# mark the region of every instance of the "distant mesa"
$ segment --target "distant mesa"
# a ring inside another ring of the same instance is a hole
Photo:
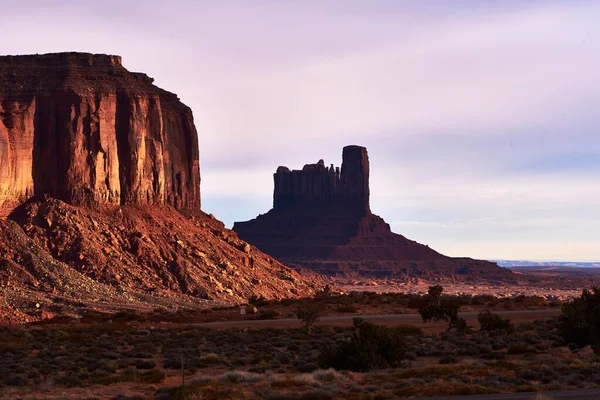
[[[322,159],[316,164],[305,165],[302,170],[291,170],[285,167],[279,167],[274,175],[273,210],[250,221],[235,223],[233,229],[241,239],[245,240],[284,263],[299,269],[307,268],[326,275],[353,277],[445,279],[465,280],[476,279],[503,280],[512,278],[511,272],[491,262],[462,258],[447,257],[426,246],[392,232],[389,225],[381,218],[371,212],[369,200],[369,160],[366,147],[348,146],[343,149],[342,168],[327,167]]]

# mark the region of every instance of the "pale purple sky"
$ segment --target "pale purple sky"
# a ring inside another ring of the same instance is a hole
[[[126,68],[153,76],[157,85],[176,93],[193,109],[200,139],[203,208],[231,226],[234,221],[250,219],[272,207],[272,174],[280,164],[295,168],[320,159],[339,165],[344,144],[366,145],[371,156],[372,208],[392,225],[393,230],[449,255],[513,259],[600,260],[600,1],[419,1],[335,0],[273,1],[266,0],[162,1],[0,0],[0,54],[14,54],[79,51],[121,54]]]

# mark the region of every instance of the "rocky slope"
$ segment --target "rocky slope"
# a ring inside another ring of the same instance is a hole
[[[148,75],[128,72],[121,64],[121,57],[80,53],[0,57],[0,220],[0,299],[0,322],[40,317],[34,308],[36,302],[100,309],[191,306],[206,305],[209,301],[242,302],[254,295],[276,298],[311,294],[314,286],[295,272],[241,240],[218,221],[200,211],[200,179],[198,141],[191,111],[173,94],[154,86]]]
[[[222,223],[203,213],[183,214],[168,206],[129,206],[93,209],[69,205],[50,197],[36,201],[31,201],[17,208],[6,221],[0,221],[0,289],[15,310],[31,311],[36,301],[45,304],[78,304],[84,308],[111,310],[122,308],[151,309],[158,306],[172,308],[180,306],[195,307],[219,303],[235,303],[244,302],[253,295],[275,298],[293,297],[312,293],[312,287],[295,272],[238,238],[235,233],[224,228]]]
[[[444,278],[458,280],[483,279],[511,279],[511,272],[490,262],[463,258],[453,258],[447,257],[426,246],[391,232],[390,226],[381,218],[371,212],[369,202],[369,163],[367,149],[357,146],[344,147],[342,168],[326,167],[322,159],[316,164],[308,164],[301,170],[290,171],[287,167],[279,167],[274,175],[275,183],[273,209],[251,221],[235,223],[233,229],[243,239],[288,265],[300,268],[308,268],[323,274],[349,277],[412,278],[433,279]]]

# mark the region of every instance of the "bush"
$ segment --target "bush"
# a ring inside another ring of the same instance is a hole
[[[258,307],[262,307],[268,305],[269,303],[269,301],[263,296],[257,297],[256,295],[252,295],[248,301],[248,303],[254,305]]]
[[[133,310],[126,310],[124,311],[120,311],[114,314],[113,317],[115,320],[124,321],[134,321],[138,319],[138,317],[135,311]]]
[[[510,346],[507,350],[507,354],[512,355],[518,355],[531,353],[532,350],[528,345],[524,344],[515,344]]]
[[[447,331],[454,328],[459,331],[463,331],[467,329],[466,322],[463,318],[459,317],[460,303],[460,299],[447,296],[442,296],[443,288],[442,286],[437,285],[429,287],[429,291],[424,300],[424,304],[418,311],[422,318],[423,322],[436,321],[444,321],[448,323]]]
[[[310,334],[312,330],[313,325],[317,322],[320,317],[321,313],[321,305],[314,301],[308,300],[303,301],[296,307],[295,314],[299,320],[303,323],[308,333]]]
[[[232,370],[234,371],[229,371],[225,373],[218,377],[218,380],[223,382],[238,383],[253,382],[258,382],[263,379],[263,375],[239,370]]]
[[[531,381],[534,381],[539,379],[539,373],[535,371],[527,369],[526,369],[519,371],[517,374],[517,376],[523,379]]]
[[[411,325],[398,325],[392,328],[397,332],[397,333],[405,335],[409,335],[420,336],[424,335],[424,333],[422,329],[418,327]]]
[[[27,385],[27,379],[22,375],[15,374],[10,376],[5,380],[5,384],[9,386],[23,386]]]
[[[500,315],[492,313],[488,310],[484,310],[484,311],[478,314],[477,318],[480,325],[482,331],[493,331],[502,330],[508,333],[514,332],[514,325],[507,319],[503,319]]]
[[[343,313],[354,313],[358,312],[358,308],[354,305],[352,304],[342,304],[337,307],[337,311]]]
[[[404,336],[394,329],[369,323],[359,318],[354,318],[354,333],[349,341],[343,342],[334,348],[328,347],[322,350],[319,360],[321,367],[363,372],[375,369],[400,366],[405,357],[405,347],[403,341]]]
[[[64,376],[60,376],[55,378],[55,383],[58,385],[69,387],[78,387],[82,385],[82,382],[80,378],[76,376],[72,375],[68,375]]]
[[[275,319],[280,316],[280,314],[278,310],[272,309],[273,310],[268,310],[260,311],[256,318],[256,319],[263,320],[268,320]]]
[[[451,356],[446,356],[442,358],[439,360],[439,364],[454,364],[458,363],[458,359],[456,357],[449,355]]]
[[[150,370],[155,368],[156,367],[156,363],[154,361],[150,360],[137,360],[136,363],[136,368],[139,369]]]
[[[581,296],[569,303],[563,305],[559,319],[560,323],[559,326],[563,339],[568,343],[572,343],[581,349],[590,344],[596,354],[600,354],[600,288],[594,287],[590,290],[584,289]]]

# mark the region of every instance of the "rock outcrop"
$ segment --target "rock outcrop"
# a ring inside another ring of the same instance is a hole
[[[356,276],[435,279],[444,278],[461,280],[476,279],[510,279],[513,274],[491,262],[470,259],[447,257],[426,246],[394,233],[383,219],[371,212],[369,204],[369,163],[367,151],[364,147],[348,146],[343,149],[343,163],[341,168],[327,167],[322,160],[315,164],[306,165],[302,170],[291,171],[284,167],[279,167],[274,175],[275,183],[273,209],[251,221],[235,223],[233,229],[241,239],[248,241],[285,264],[298,268],[309,268],[319,273],[338,276]]]
[[[168,308],[201,306],[213,301],[233,303],[246,301],[252,295],[277,298],[311,295],[315,288],[294,271],[240,239],[220,222],[200,211],[200,177],[198,140],[191,110],[173,94],[154,86],[148,75],[126,71],[118,56],[77,53],[0,57],[0,300],[0,321],[25,320],[34,300],[101,309],[129,308],[146,309],[160,305]]]
[[[370,211],[369,204],[369,163],[366,149],[358,146],[349,146],[343,149],[343,162],[341,171],[332,165],[327,169],[322,159],[316,164],[305,165],[303,169],[291,171],[286,167],[279,167],[274,175],[275,188],[274,193],[273,209],[277,211],[284,211],[289,208],[298,207],[323,211],[335,209],[341,209],[351,212],[366,213]]]
[[[167,204],[179,209],[200,209],[200,183],[198,143],[191,110],[179,101],[178,97],[153,85],[153,79],[144,74],[129,72],[121,65],[121,57],[80,53],[62,53],[56,54],[0,57],[0,173],[0,216],[5,216],[16,206],[32,196],[49,195],[75,205],[104,204]]]

